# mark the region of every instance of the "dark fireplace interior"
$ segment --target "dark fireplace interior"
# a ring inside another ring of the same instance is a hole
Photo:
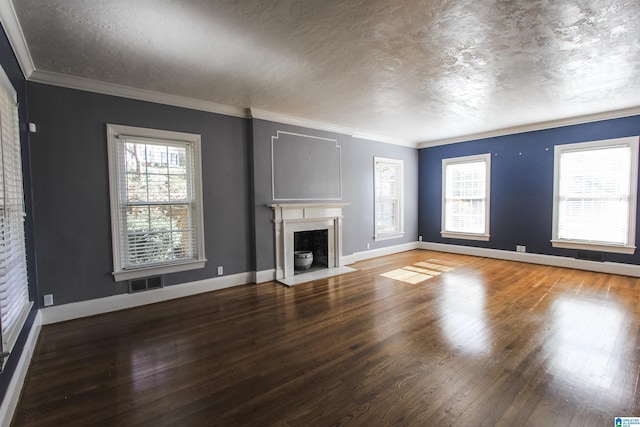
[[[323,268],[328,268],[328,232],[327,228],[322,230],[305,231],[295,232],[294,235],[294,251],[313,251],[313,263],[309,270],[295,270],[294,274],[299,274]]]

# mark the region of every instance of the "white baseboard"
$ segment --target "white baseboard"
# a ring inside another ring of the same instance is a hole
[[[418,248],[422,249],[476,256],[552,266],[597,272],[630,276],[635,277],[640,277],[640,266],[636,265],[608,262],[602,262],[582,260],[566,257],[541,254],[515,252],[505,250],[491,249],[447,244],[428,242],[419,242]]]
[[[418,243],[420,242],[412,242],[408,243],[392,246],[369,250],[361,252],[356,252],[351,255],[343,256],[341,259],[341,265],[349,265],[359,261],[407,251],[417,249],[419,248]]]
[[[56,306],[47,307],[40,310],[42,314],[42,324],[45,325],[115,311],[154,303],[198,294],[245,284],[254,283],[255,272],[247,272],[231,275],[218,277],[182,284],[169,286],[156,290],[131,294],[124,294]]]
[[[255,283],[262,283],[276,280],[276,271],[275,269],[271,269],[269,270],[257,271],[255,274]]]
[[[11,378],[4,397],[0,406],[0,425],[5,426],[10,425],[15,412],[34,352],[42,325],[42,316],[39,310],[35,318],[19,359],[18,364]]]

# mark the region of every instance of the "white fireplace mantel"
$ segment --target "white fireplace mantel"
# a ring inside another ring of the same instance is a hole
[[[343,208],[350,204],[341,202],[325,202],[321,203],[283,203],[267,205],[274,210],[274,225],[276,260],[276,280],[289,285],[296,282],[291,280],[294,275],[294,232],[320,230],[324,229],[328,230],[328,265],[329,275],[336,270],[342,267],[341,263],[342,253],[342,228]]]

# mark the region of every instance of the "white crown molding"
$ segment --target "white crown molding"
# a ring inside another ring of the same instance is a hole
[[[535,131],[561,127],[588,123],[606,120],[640,115],[640,106],[628,108],[560,119],[523,125],[454,137],[438,140],[422,142],[416,145],[418,149],[451,144],[476,140]]]
[[[250,117],[256,119],[269,121],[312,129],[347,135],[351,135],[356,131],[352,128],[345,127],[323,122],[310,120],[267,111],[254,108],[250,108]]]
[[[385,143],[396,145],[405,146],[411,148],[418,148],[418,143],[406,140],[379,135],[361,132],[357,132],[352,135],[355,138]]]
[[[24,76],[28,79],[35,70],[35,67],[20,24],[11,0],[0,0],[0,21],[6,33]]]
[[[360,133],[355,129],[337,125],[295,117],[253,108],[240,108],[217,103],[173,95],[111,83],[48,71],[32,69],[28,78],[30,81],[68,88],[150,102],[208,112],[244,118],[253,118],[318,130],[348,135],[358,138],[408,147],[417,148],[417,144],[402,140],[378,135]]]
[[[303,118],[285,115],[285,114],[276,113],[254,108],[250,108],[250,117],[253,118],[312,129],[348,135],[356,138],[397,145],[408,146],[406,147],[417,148],[417,144],[412,142],[401,139],[361,132],[357,129],[353,128],[336,125],[324,122],[315,121]]]
[[[105,82],[58,73],[48,71],[36,70],[31,74],[29,80],[31,81],[69,88],[132,99],[145,101],[226,115],[244,118],[248,118],[246,109],[190,98],[173,95],[111,83]]]

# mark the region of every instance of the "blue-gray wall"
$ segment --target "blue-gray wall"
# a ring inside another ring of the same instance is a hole
[[[201,134],[205,248],[208,261],[203,269],[165,275],[165,286],[216,277],[216,266],[223,266],[226,274],[240,273],[252,270],[251,253],[251,225],[249,183],[249,123],[245,119],[28,82],[29,121],[37,123],[38,132],[31,137],[32,179],[37,260],[39,275],[39,296],[53,294],[56,305],[98,298],[126,292],[127,282],[114,282],[111,241],[106,124],[109,123]]]
[[[525,245],[528,252],[561,256],[576,257],[576,250],[553,248],[550,242],[552,233],[553,179],[554,146],[564,144],[640,135],[640,116],[623,118],[491,138],[421,149],[419,155],[419,180],[420,184],[419,209],[419,231],[425,241],[514,251],[517,245]],[[490,240],[486,242],[444,238],[440,237],[441,225],[441,213],[442,159],[453,157],[473,155],[491,152],[491,185]],[[636,264],[640,263],[640,250],[635,255],[605,254],[605,260],[610,261]]]

